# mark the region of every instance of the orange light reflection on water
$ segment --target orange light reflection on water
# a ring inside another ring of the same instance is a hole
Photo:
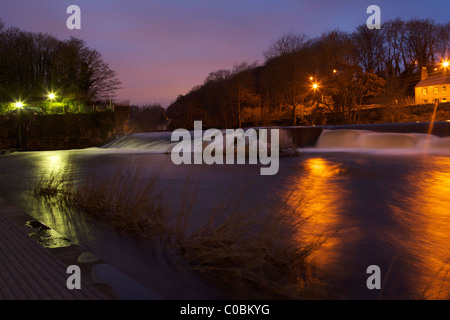
[[[428,299],[450,299],[450,159],[445,157],[427,158],[422,171],[409,178],[410,183],[416,186],[416,191],[410,196],[404,209],[395,211],[400,222],[409,225],[409,235],[403,244],[404,249],[409,252],[413,258],[409,261],[414,264],[415,274],[411,275],[416,285],[418,297]]]
[[[296,214],[298,219],[308,218],[306,225],[302,225],[301,236],[301,241],[314,242],[321,237],[325,241],[311,257],[311,262],[317,267],[317,271],[321,273],[325,277],[334,277],[338,274],[343,274],[343,270],[338,270],[339,263],[340,247],[344,244],[341,232],[347,232],[341,229],[341,217],[339,213],[348,193],[342,185],[339,177],[344,171],[343,166],[321,158],[312,158],[304,161],[302,170],[299,175],[293,176],[291,181],[286,182],[287,189],[284,190],[282,197],[289,208]],[[328,274],[329,270],[333,270],[334,275]]]

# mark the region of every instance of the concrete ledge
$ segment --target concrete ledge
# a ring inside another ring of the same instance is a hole
[[[312,127],[300,126],[275,126],[273,127],[253,127],[253,129],[268,129],[269,140],[270,142],[270,129],[277,129],[285,132],[291,138],[293,143],[295,147],[300,148],[310,147],[315,146],[319,137],[323,130],[321,127],[311,126]]]
[[[97,282],[91,276],[94,263],[80,263],[77,258],[83,253],[82,249],[74,245],[51,249],[45,248],[27,234],[41,228],[40,223],[30,224],[26,222],[37,221],[0,197],[0,300],[95,300],[116,299],[108,285]],[[69,290],[66,285],[67,278],[71,275],[66,273],[67,267],[74,264],[81,268],[81,290]]]
[[[314,146],[316,144],[319,137],[322,132],[322,128],[318,127],[283,127],[279,129],[286,131],[290,136],[295,146],[299,148],[310,147]]]
[[[348,129],[355,130],[366,130],[378,132],[403,133],[417,133],[426,134],[430,133],[433,135],[440,137],[450,137],[450,122],[446,121],[439,121],[434,123],[428,122],[416,122],[394,123],[366,124],[358,125],[359,124],[351,125],[342,125],[324,126],[321,128],[328,130]]]
[[[0,197],[0,300],[133,300],[163,300],[163,297],[81,248],[51,229]],[[81,290],[69,290],[66,285],[67,278],[71,275],[66,273],[67,267],[71,265],[76,265],[80,267],[82,283]]]

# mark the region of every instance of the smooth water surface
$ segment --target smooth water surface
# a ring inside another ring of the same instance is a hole
[[[448,273],[450,269],[450,156],[448,139],[415,134],[374,133],[362,130],[324,131],[316,148],[302,149],[300,157],[280,158],[280,170],[276,176],[263,176],[259,174],[260,165],[173,165],[166,150],[170,145],[170,133],[137,134],[125,137],[106,147],[77,150],[15,153],[0,158],[0,195],[114,267],[166,298],[185,299],[212,299],[222,297],[221,293],[208,285],[197,274],[181,272],[158,254],[148,240],[135,239],[87,219],[82,215],[51,206],[32,196],[32,190],[43,174],[55,171],[73,172],[81,177],[81,172],[94,171],[100,178],[117,174],[136,174],[139,180],[151,179],[155,174],[159,175],[157,187],[164,193],[164,201],[175,214],[184,203],[181,196],[186,189],[197,193],[192,215],[192,224],[202,223],[217,203],[224,200],[232,202],[245,192],[241,205],[244,210],[280,203],[292,208],[299,215],[311,218],[314,224],[304,231],[305,237],[326,234],[328,239],[314,256],[314,262],[324,270],[322,281],[331,281],[335,290],[325,293],[325,298],[351,299],[397,299],[411,298],[448,299],[450,292]],[[369,290],[366,285],[367,269],[371,264],[381,267],[383,290]]]

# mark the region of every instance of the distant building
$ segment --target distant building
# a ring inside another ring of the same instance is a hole
[[[421,76],[421,80],[415,87],[415,100],[416,104],[429,104],[450,102],[450,74],[445,73],[438,76],[428,77],[428,73],[426,67],[423,67]]]

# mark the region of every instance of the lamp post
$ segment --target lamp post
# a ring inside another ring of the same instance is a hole
[[[312,84],[312,88],[314,91],[315,99],[317,99],[317,91],[319,87],[318,83],[314,83]]]
[[[55,94],[51,92],[51,93],[48,94],[48,100],[49,98],[51,102],[50,103],[50,110],[52,107],[52,103],[55,98],[56,98]]]
[[[18,148],[20,149],[22,146],[21,126],[21,110],[23,106],[23,103],[19,101],[15,103],[15,105],[17,109],[17,118],[18,126],[17,124],[18,136]]]
[[[318,109],[319,105],[319,100],[317,96],[317,92],[319,89],[319,84],[315,82],[315,83],[312,84],[312,88],[314,91],[314,98],[316,101],[316,106]],[[322,95],[322,105],[323,103],[323,93]]]

